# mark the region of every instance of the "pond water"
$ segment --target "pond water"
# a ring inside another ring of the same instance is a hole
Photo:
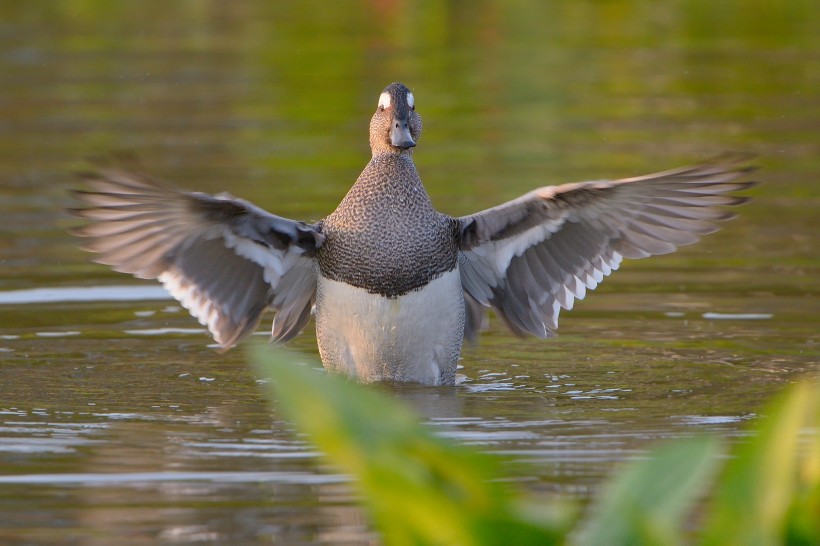
[[[426,127],[414,157],[436,206],[452,215],[478,211],[545,184],[641,174],[698,161],[728,151],[756,153],[760,185],[747,193],[755,198],[721,231],[673,255],[629,262],[561,319],[560,336],[548,341],[514,338],[494,317],[477,347],[466,349],[461,365],[468,380],[455,388],[390,387],[390,394],[416,407],[429,425],[454,440],[503,456],[509,477],[534,493],[585,500],[616,463],[638,457],[660,440],[709,433],[737,439],[763,403],[788,382],[820,372],[820,22],[811,3],[673,2],[464,2],[420,3],[26,2],[0,4],[0,459],[0,544],[371,543],[375,538],[347,483],[270,408],[240,349],[218,355],[202,328],[154,283],[140,282],[93,263],[65,230],[77,222],[65,213],[87,157],[120,150],[137,156],[146,170],[186,188],[216,193],[225,189],[286,217],[317,220],[332,210],[368,159],[367,125],[382,87],[397,79],[411,86]],[[310,359],[317,354],[311,325],[292,345]]]

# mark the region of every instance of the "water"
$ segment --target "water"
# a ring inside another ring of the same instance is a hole
[[[464,214],[500,203],[542,184],[648,173],[730,151],[755,152],[764,184],[748,193],[755,198],[720,232],[671,256],[630,262],[561,319],[560,337],[547,341],[514,338],[496,321],[461,361],[468,380],[456,388],[393,387],[388,392],[416,407],[440,434],[503,456],[508,476],[535,494],[586,499],[615,464],[641,455],[658,441],[709,432],[733,439],[773,393],[799,377],[820,375],[820,192],[820,27],[811,2],[720,4],[684,0],[668,2],[510,4],[341,4],[26,2],[0,5],[0,479],[0,544],[71,544],[288,543],[367,543],[375,540],[345,478],[324,464],[267,403],[241,349],[218,355],[198,324],[157,288],[92,264],[65,229],[77,223],[64,212],[87,157],[120,150],[136,154],[148,171],[192,190],[232,192],[287,217],[316,220],[332,210],[368,159],[366,127],[381,88],[394,79],[411,85],[426,126],[415,159],[435,203],[450,214]],[[292,344],[306,355],[317,355],[311,327]]]

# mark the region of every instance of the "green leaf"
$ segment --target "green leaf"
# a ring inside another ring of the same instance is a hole
[[[703,491],[716,463],[717,442],[713,438],[705,437],[678,441],[654,450],[647,459],[627,465],[605,485],[601,495],[591,508],[591,518],[584,524],[577,544],[595,546],[605,544],[609,546],[666,545],[678,544],[680,540],[682,523],[697,496]]]
[[[753,428],[754,435],[735,449],[718,486],[704,533],[703,545],[741,544],[765,546],[783,544],[818,544],[820,536],[820,451],[817,436],[820,385],[798,384],[773,403]],[[802,441],[804,432],[813,430],[816,438],[808,445]]]
[[[813,546],[820,544],[820,404],[816,403],[820,395],[820,388],[814,397],[815,405],[815,411],[809,415],[811,421],[808,426],[812,429],[813,436],[805,451],[799,453],[795,490],[785,523],[785,543],[794,546],[802,545]]]
[[[272,378],[271,391],[283,410],[341,470],[352,475],[386,544],[400,545],[431,544],[565,544],[572,519],[566,507],[546,506],[523,499],[502,484],[495,459],[437,437],[409,410],[371,386],[364,386],[293,363],[295,357],[283,351],[257,348],[253,351],[259,374]],[[752,438],[736,447],[718,483],[701,537],[705,545],[811,545],[820,543],[820,384],[795,386],[755,424]],[[628,465],[604,487],[602,496],[592,505],[591,516],[576,536],[579,545],[678,545],[685,539],[682,525],[716,463],[717,439],[702,438],[682,441],[655,450],[647,459]]]
[[[474,545],[503,544],[564,544],[569,522],[566,510],[524,502],[497,480],[500,475],[494,458],[452,443],[432,434],[409,409],[380,392],[376,386],[366,386],[304,366],[294,365],[294,360],[305,360],[278,349],[255,347],[252,354],[259,375],[270,378],[272,396],[286,414],[332,462],[354,477],[376,525],[380,529],[387,544],[451,544]]]

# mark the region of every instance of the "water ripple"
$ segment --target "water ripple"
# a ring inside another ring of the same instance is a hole
[[[304,472],[253,472],[233,471],[213,472],[168,471],[164,472],[96,473],[36,474],[28,474],[8,476],[0,476],[0,484],[63,485],[89,485],[98,486],[141,485],[148,482],[172,482],[189,481],[228,483],[254,483],[263,482],[268,483],[313,485],[343,483],[350,481],[348,477],[337,474],[316,474]]]

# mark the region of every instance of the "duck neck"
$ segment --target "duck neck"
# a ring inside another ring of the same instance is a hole
[[[409,198],[413,201],[422,200],[429,203],[429,199],[419,176],[410,153],[406,152],[394,153],[379,153],[374,155],[359,177],[351,190],[360,191],[364,190],[374,195],[383,194],[391,199],[404,198]]]

